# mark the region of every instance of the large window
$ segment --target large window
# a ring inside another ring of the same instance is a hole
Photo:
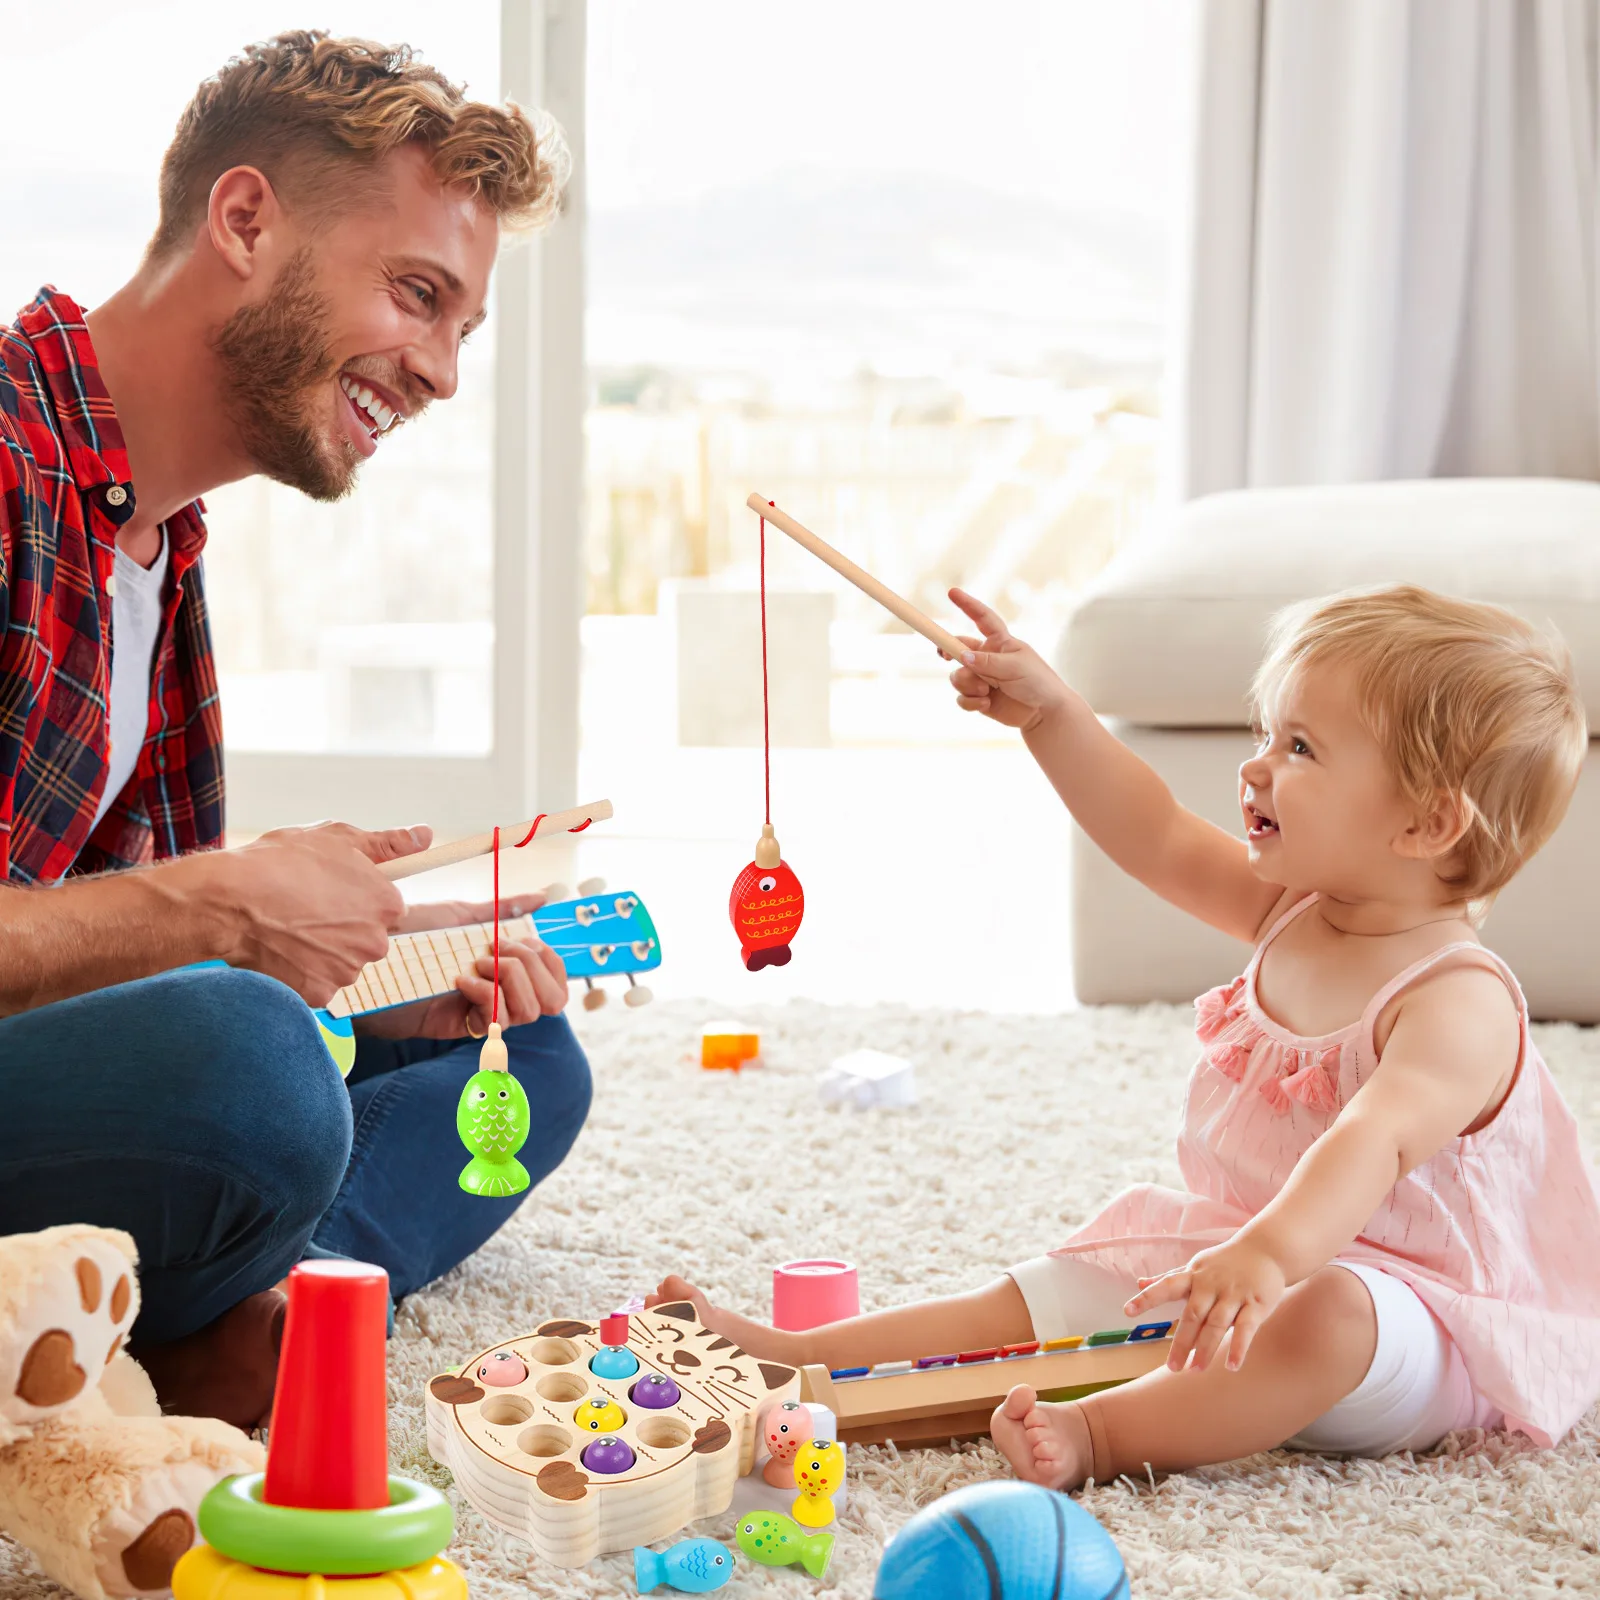
[[[473,826],[569,798],[571,777],[535,760],[529,608],[541,488],[536,389],[542,358],[538,245],[502,262],[489,326],[464,348],[458,395],[380,446],[351,498],[327,507],[259,478],[210,493],[206,566],[232,781],[230,817],[247,828],[331,812],[372,818],[425,817],[444,828]],[[156,222],[156,172],[180,111],[200,81],[243,45],[306,19],[333,31],[407,44],[478,97],[552,98],[529,78],[546,56],[544,5],[462,0],[448,6],[404,0],[376,9],[360,0],[324,0],[309,14],[272,0],[150,0],[134,7],[108,0],[67,0],[64,20],[6,32],[7,112],[0,133],[0,291],[6,317],[50,281],[90,310],[131,276]],[[572,675],[541,687],[554,702],[574,695]],[[575,31],[577,105],[581,122],[581,9]],[[509,475],[497,466],[505,436],[512,440]]]
[[[620,820],[660,841],[637,870],[654,872],[682,962],[706,964],[661,980],[734,998],[945,999],[1020,1006],[1059,1003],[1065,965],[1065,819],[1009,733],[956,710],[931,647],[780,535],[770,535],[775,824],[808,887],[807,926],[793,966],[745,981],[729,948],[721,899],[762,818],[755,521],[744,500],[758,489],[942,620],[955,616],[944,594],[957,581],[998,605],[1021,634],[1048,652],[1080,589],[1149,515],[1158,487],[1172,261],[1187,132],[1188,0],[927,0],[819,0],[803,7],[754,6],[735,0],[590,0],[587,482],[582,786],[615,794]],[[970,909],[999,894],[1020,902],[1008,954],[985,954],[983,983],[967,987],[948,954]]]
[[[932,650],[779,536],[771,543],[774,822],[809,891],[805,946],[791,967],[748,977],[730,949],[724,898],[762,817],[755,524],[744,498],[759,489],[941,618],[953,580],[984,594],[1047,651],[1081,587],[1148,516],[1159,487],[1170,278],[1185,155],[1190,0],[819,0],[799,8],[723,0],[462,0],[454,6],[325,0],[317,24],[408,40],[470,89],[547,105],[566,125],[578,162],[567,212],[542,243],[503,257],[487,334],[469,346],[458,397],[384,447],[350,502],[326,509],[256,482],[213,495],[208,577],[217,623],[236,827],[330,814],[467,831],[583,798],[612,797],[618,820],[584,839],[584,864],[647,894],[669,945],[657,989],[754,1000],[789,994],[1023,1006],[1062,1002],[1067,823],[1013,738],[954,709]],[[8,110],[0,128],[0,214],[29,223],[0,233],[0,303],[14,307],[50,278],[91,306],[128,275],[154,222],[155,169],[177,111],[206,71],[287,19],[268,2],[65,0],[66,23],[6,39]],[[1006,952],[966,963],[950,953],[1002,896],[1010,919]]]

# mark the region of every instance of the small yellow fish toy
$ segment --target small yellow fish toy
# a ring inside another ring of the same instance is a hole
[[[806,1528],[826,1527],[836,1519],[831,1497],[845,1480],[845,1453],[839,1442],[826,1439],[812,1439],[803,1445],[794,1460],[794,1480],[799,1493],[791,1508],[793,1519]]]

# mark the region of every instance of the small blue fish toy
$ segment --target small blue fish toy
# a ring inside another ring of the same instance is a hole
[[[677,1591],[689,1593],[707,1593],[721,1588],[731,1579],[734,1565],[732,1553],[718,1541],[707,1538],[695,1538],[678,1543],[665,1552],[657,1553],[643,1547],[634,1548],[635,1574],[638,1590],[643,1595],[663,1584]]]

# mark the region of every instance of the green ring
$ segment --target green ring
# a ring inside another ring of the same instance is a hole
[[[394,1475],[388,1479],[390,1505],[370,1510],[322,1510],[282,1507],[263,1502],[264,1473],[227,1478],[207,1492],[199,1509],[199,1531],[210,1546],[247,1565],[285,1573],[354,1576],[392,1571],[414,1566],[437,1555],[451,1542],[454,1530],[452,1509],[437,1489]]]

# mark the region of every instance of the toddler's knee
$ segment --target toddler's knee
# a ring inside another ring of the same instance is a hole
[[[1376,1338],[1376,1317],[1370,1294],[1358,1276],[1336,1265],[1325,1266],[1290,1290],[1278,1312],[1285,1322],[1284,1329],[1300,1347],[1329,1350]]]

